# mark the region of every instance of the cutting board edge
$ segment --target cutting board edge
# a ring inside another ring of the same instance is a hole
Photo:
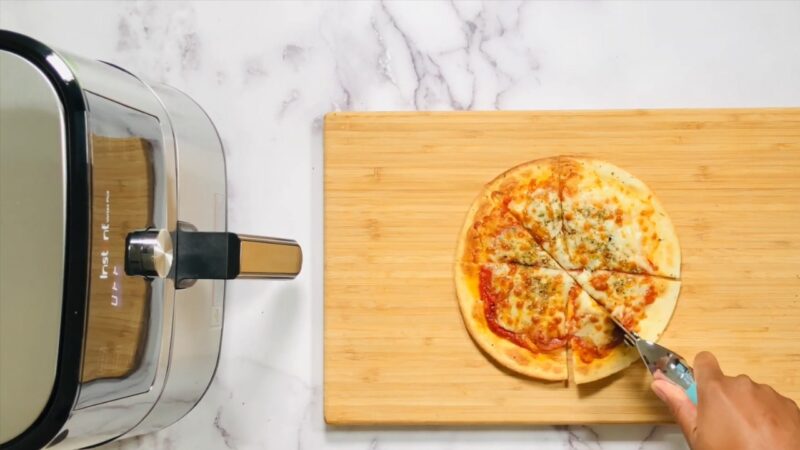
[[[401,420],[380,418],[375,416],[368,418],[352,418],[360,413],[362,409],[353,409],[351,414],[347,413],[346,408],[336,407],[337,410],[332,411],[327,400],[323,400],[323,419],[327,425],[337,427],[357,427],[361,428],[382,427],[456,427],[461,426],[501,428],[510,427],[520,427],[533,425],[548,426],[573,425],[615,425],[638,424],[654,424],[663,425],[675,423],[674,419],[667,413],[655,416],[621,417],[617,419],[604,419],[572,417],[571,420],[558,421],[534,418],[526,419],[514,418],[510,419],[501,417],[488,419],[473,420],[461,419],[425,418]],[[323,391],[327,390],[327,386],[323,386]]]
[[[364,117],[371,116],[384,117],[395,116],[399,117],[408,116],[424,117],[453,116],[457,115],[466,116],[482,116],[488,113],[498,116],[513,116],[523,114],[530,114],[572,117],[586,115],[635,115],[682,114],[692,115],[705,113],[724,114],[769,113],[800,113],[800,106],[782,106],[778,107],[721,107],[699,108],[682,107],[666,108],[632,108],[564,109],[536,109],[514,110],[478,110],[456,111],[416,111],[412,110],[402,111],[336,111],[326,113],[323,118],[324,126],[331,122],[350,117]]]

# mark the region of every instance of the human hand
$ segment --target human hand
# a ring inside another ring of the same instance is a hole
[[[683,389],[661,376],[657,376],[651,387],[658,397],[667,404],[693,450],[791,450],[800,449],[800,410],[795,402],[779,394],[771,386],[755,383],[746,375],[731,377],[723,374],[715,357],[710,352],[700,352],[694,360],[694,376],[697,384],[698,398],[697,407],[690,401]]]

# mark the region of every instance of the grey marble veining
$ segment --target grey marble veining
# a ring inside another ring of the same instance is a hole
[[[0,5],[0,25],[83,55],[114,62],[153,81],[168,83],[190,94],[209,112],[224,139],[229,175],[229,225],[234,232],[295,237],[304,248],[306,264],[301,275],[292,282],[233,281],[227,287],[222,357],[215,380],[200,405],[179,423],[159,433],[113,444],[107,448],[212,449],[625,449],[685,449],[682,436],[674,426],[521,427],[486,429],[335,429],[324,426],[321,403],[322,362],[322,116],[334,110],[589,109],[602,108],[800,106],[800,3],[794,2],[506,2],[419,1],[267,2],[201,1],[194,2],[4,1]]]

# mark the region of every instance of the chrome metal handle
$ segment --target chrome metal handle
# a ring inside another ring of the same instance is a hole
[[[171,236],[167,230],[148,229],[129,233],[126,238],[126,245],[124,265],[125,273],[130,276],[144,276],[150,278],[166,278],[171,270],[173,258],[173,248]]]

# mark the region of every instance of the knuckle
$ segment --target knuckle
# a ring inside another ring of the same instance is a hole
[[[724,380],[709,380],[702,384],[703,385],[698,385],[698,390],[702,390],[710,395],[715,396],[721,394],[725,389],[725,384]]]
[[[695,357],[695,364],[707,362],[713,359],[713,357],[711,353],[707,351],[700,351]]]

